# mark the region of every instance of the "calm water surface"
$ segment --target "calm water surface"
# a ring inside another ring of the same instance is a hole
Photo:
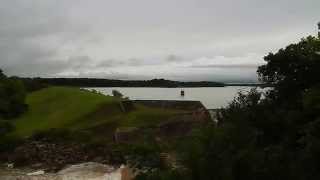
[[[86,88],[89,89],[94,89],[104,94],[108,95],[112,95],[112,90],[117,90],[122,93],[126,97],[128,97],[133,100],[194,100],[201,101],[206,108],[211,109],[217,108],[224,107],[236,96],[238,91],[245,92],[249,91],[253,87],[231,86],[225,87],[214,87],[192,88],[143,88],[138,88],[116,87],[94,88]],[[180,91],[185,90],[185,96],[180,96]]]

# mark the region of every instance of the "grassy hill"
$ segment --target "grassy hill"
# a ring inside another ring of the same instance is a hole
[[[120,106],[120,100],[111,96],[107,96],[89,91],[76,88],[58,87],[51,87],[29,94],[26,101],[29,107],[28,111],[19,118],[14,120],[16,126],[15,131],[10,135],[22,138],[30,136],[39,131],[45,131],[53,128],[58,129],[66,129],[75,132],[84,132],[88,133],[88,136],[94,137],[100,140],[109,139],[117,127],[122,127],[133,126],[138,127],[155,125],[164,120],[180,112],[179,111],[173,110],[167,110],[140,106],[136,106],[135,110],[128,112],[122,112]]]

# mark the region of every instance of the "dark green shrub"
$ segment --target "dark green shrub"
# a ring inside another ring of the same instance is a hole
[[[8,119],[13,118],[18,116],[22,113],[27,109],[27,105],[25,103],[26,96],[26,92],[24,86],[22,82],[16,78],[6,78],[5,76],[1,76],[0,81],[0,119]]]
[[[10,132],[12,132],[14,129],[14,125],[13,127],[12,123],[9,122],[4,120],[0,120],[0,136],[4,136]]]

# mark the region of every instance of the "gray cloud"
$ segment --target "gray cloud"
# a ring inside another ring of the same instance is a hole
[[[155,65],[159,65],[165,62],[163,62],[148,60],[134,58],[130,58],[128,59],[112,59],[104,60],[96,64],[97,69],[99,67],[109,68],[116,67],[129,67],[144,66]]]
[[[258,65],[248,64],[218,64],[212,65],[208,64],[210,65],[194,65],[189,67],[196,68],[223,68],[228,69],[232,68],[247,69],[257,69]]]
[[[166,60],[169,62],[177,62],[186,61],[186,59],[182,57],[172,54],[171,54],[167,56]]]
[[[114,67],[123,66],[125,63],[122,61],[118,61],[114,59],[107,59],[109,60],[105,60],[97,64],[97,67]]]
[[[255,71],[257,66],[263,63],[262,57],[266,54],[310,34],[316,34],[316,22],[320,20],[320,0],[273,0],[269,1],[259,0],[228,0],[224,1],[212,0],[172,0],[152,1],[148,0],[126,1],[122,0],[98,1],[77,0],[59,1],[41,1],[5,0],[0,7],[0,66],[8,75],[33,76],[71,76],[134,79],[138,78],[147,79],[158,77],[186,80],[235,80],[239,79],[251,80],[256,79]]]

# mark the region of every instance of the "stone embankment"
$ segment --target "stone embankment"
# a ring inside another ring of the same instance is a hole
[[[141,104],[148,107],[160,108],[167,109],[175,109],[189,111],[193,111],[199,109],[206,109],[200,101],[181,100],[134,100],[131,102],[133,102],[137,104]]]
[[[183,137],[191,133],[195,127],[202,126],[211,121],[212,121],[210,113],[203,105],[200,101],[191,101],[169,100],[125,100],[121,102],[121,107],[122,111],[126,112],[130,112],[134,109],[135,105],[142,105],[148,107],[164,109],[171,110],[177,110],[182,111],[174,116],[173,116],[168,119],[164,119],[163,122],[159,123],[157,127],[152,127],[152,133],[156,139],[162,139],[164,140],[168,138],[170,139],[174,137]],[[145,127],[142,128],[132,127],[117,128],[114,134],[114,139],[116,143],[131,143],[139,141],[144,133]]]

